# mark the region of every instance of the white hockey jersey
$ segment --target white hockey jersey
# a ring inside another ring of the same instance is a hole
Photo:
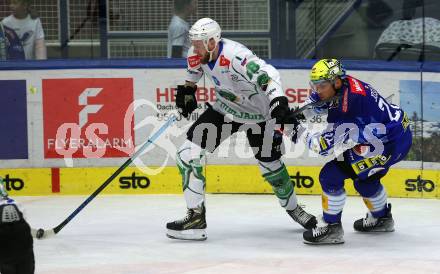
[[[282,88],[279,72],[275,68],[256,56],[255,54],[243,45],[237,42],[223,38],[219,43],[219,57],[215,60],[205,65],[200,63],[200,57],[193,52],[193,47],[189,48],[187,60],[188,66],[186,80],[192,82],[197,83],[204,74],[209,78],[215,86],[216,92],[216,101],[213,107],[216,111],[228,116],[234,121],[242,123],[256,123],[270,120],[269,105],[272,99],[285,95]],[[267,87],[264,91],[261,87],[263,83],[267,83]]]

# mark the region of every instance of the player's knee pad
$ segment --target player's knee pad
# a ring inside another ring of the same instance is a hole
[[[341,190],[344,186],[344,180],[349,177],[338,165],[336,162],[337,160],[335,159],[325,164],[323,168],[321,169],[319,177],[319,180],[322,187],[323,191],[329,193]]]
[[[372,196],[379,191],[382,187],[382,186],[379,180],[362,180],[356,179],[358,180],[354,180],[354,187],[359,194],[363,197],[370,197]]]
[[[346,200],[346,193],[344,188],[340,189],[340,190],[328,193],[328,192],[323,191],[322,196],[322,205],[324,216],[325,221],[331,223],[340,222],[341,218],[341,214]]]
[[[202,166],[203,151],[200,147],[193,143],[188,140],[187,139],[179,149],[176,156],[176,162],[180,173],[182,177],[182,185],[184,190],[187,188],[190,180],[191,172],[195,178],[200,180],[204,182],[205,178],[203,174],[203,164]]]
[[[379,217],[384,216],[386,212],[387,194],[384,187],[378,182],[374,188],[369,188],[367,183],[360,184],[363,187],[359,187],[359,183],[358,184],[358,188],[356,188],[363,198],[365,204],[374,217]],[[362,193],[357,189],[361,189]]]
[[[284,208],[288,202],[294,191],[292,183],[291,183],[289,175],[285,166],[281,161],[274,161],[272,162],[259,162],[260,169],[262,173],[263,178],[271,185],[276,196],[281,200],[286,200],[285,204],[281,204]]]

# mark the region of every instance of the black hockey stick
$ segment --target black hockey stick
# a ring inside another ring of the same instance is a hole
[[[108,185],[128,166],[132,163],[135,158],[136,158],[152,143],[171,125],[175,122],[177,118],[176,115],[171,115],[168,121],[145,142],[135,153],[114,172],[104,183],[89,196],[86,200],[61,223],[52,229],[48,230],[41,229],[35,230],[33,228],[31,232],[33,236],[39,239],[48,237],[56,234],[66,225],[83,209]]]

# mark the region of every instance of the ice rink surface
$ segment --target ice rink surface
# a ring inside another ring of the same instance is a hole
[[[342,220],[345,231],[345,244],[330,246],[310,246],[302,243],[303,229],[291,219],[279,205],[274,195],[207,195],[207,205],[208,240],[201,242],[182,241],[167,239],[165,225],[167,221],[184,217],[186,212],[183,195],[148,195],[128,196],[99,196],[93,201],[57,235],[52,238],[34,241],[36,260],[36,273],[46,274],[109,273],[132,274],[189,273],[193,274],[224,273],[228,274],[249,273],[277,274],[282,273],[420,273],[440,273],[440,200],[424,199],[388,199],[392,203],[396,229],[395,233],[373,234],[355,233],[352,227],[354,220],[365,216],[366,209],[360,197],[348,197]],[[87,198],[83,196],[60,196],[56,197],[17,197],[24,207],[29,222],[35,228],[50,229],[62,221]],[[320,196],[298,196],[300,203],[306,205],[306,210],[314,214],[321,214]]]

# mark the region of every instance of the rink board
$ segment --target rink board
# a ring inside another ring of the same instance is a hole
[[[175,108],[175,88],[185,78],[185,64],[183,60],[122,60],[71,61],[50,61],[0,64],[0,100],[5,103],[2,120],[6,133],[0,136],[0,175],[6,179],[8,189],[12,195],[67,195],[90,194],[104,182],[134,151],[134,147],[142,144],[165,123]],[[435,158],[431,163],[429,156],[440,149],[431,134],[440,132],[440,112],[434,110],[439,99],[440,67],[434,65],[413,63],[362,62],[346,61],[350,75],[371,83],[387,100],[400,105],[410,114],[416,114],[424,120],[423,127],[416,123],[418,131],[414,131],[414,136],[426,138],[424,144],[426,163],[413,156],[406,161],[399,162],[383,181],[391,197],[408,197],[439,198],[438,189],[440,162]],[[134,167],[128,168],[103,191],[107,194],[146,194],[181,193],[181,179],[175,166],[175,153],[186,138],[186,131],[207,107],[205,103],[216,103],[216,93],[214,87],[207,78],[198,82],[197,98],[200,107],[187,120],[181,117],[156,140],[134,164],[138,167],[164,165],[164,169],[159,172],[146,172]],[[238,133],[221,144],[215,152],[207,155],[207,193],[272,193],[271,187],[261,177],[245,135]],[[294,145],[287,140],[283,159],[299,194],[321,194],[318,179],[320,168],[329,160],[312,154],[303,144]],[[310,91],[308,79],[313,60],[274,60],[273,65],[278,68],[281,75],[283,88],[291,107],[304,103]],[[315,117],[307,122],[319,127],[324,125],[325,117]],[[350,195],[356,194],[350,181],[345,188]],[[93,139],[99,149],[94,149]],[[420,72],[423,68],[423,83]]]
[[[12,196],[19,195],[89,195],[108,179],[118,167],[102,167],[100,168],[47,168],[25,169],[1,169],[0,174],[6,181],[7,188]],[[113,180],[104,190],[102,194],[182,194],[181,177],[176,167],[166,167],[156,170],[157,175],[147,175],[135,167],[129,167]],[[207,193],[273,193],[269,184],[263,181],[257,166],[211,165],[206,168],[205,173],[207,180]],[[440,198],[439,189],[440,170],[432,170],[392,169],[382,181],[390,197],[436,198]],[[289,166],[288,170],[293,184],[298,194],[310,194],[314,195],[321,194],[321,189],[319,183],[319,177],[320,167],[299,167]],[[347,179],[345,187],[349,195],[357,195],[352,183]]]
[[[0,136],[0,167],[7,168],[95,167],[119,166],[134,150],[134,146],[140,145],[162,126],[175,109],[175,88],[185,77],[184,63],[178,63],[164,68],[162,64],[173,64],[168,60],[161,62],[161,67],[150,63],[132,61],[113,61],[99,65],[85,61],[76,63],[40,62],[20,68],[17,64],[6,70],[0,70],[0,101],[9,102],[2,118],[9,133]],[[361,66],[348,62],[350,74],[371,84],[385,97],[412,113],[421,109],[421,88],[426,89],[424,96],[424,135],[431,131],[440,132],[440,113],[430,109],[438,106],[430,103],[440,100],[437,90],[440,86],[440,69],[424,73],[422,86],[419,68],[401,64],[397,66],[384,63],[365,63]],[[197,99],[200,107],[187,119],[180,117],[148,150],[142,165],[160,166],[164,163],[168,166],[175,166],[174,154],[186,138],[186,130],[201,114],[206,107],[206,103],[214,104],[217,99],[214,86],[207,78],[198,82]],[[281,75],[283,89],[291,107],[304,103],[311,90],[308,81],[312,60],[305,63],[298,61],[285,62],[274,62]],[[237,134],[232,138],[229,148],[222,144],[214,154],[208,156],[210,165],[249,165],[252,155],[247,155],[248,146],[245,134]],[[290,149],[284,156],[286,165],[322,166],[328,159],[313,157],[306,148],[286,142]],[[421,162],[414,159],[403,161],[397,164],[398,168],[422,168]],[[307,122],[317,127],[325,127],[325,117],[316,116]],[[440,169],[440,162],[435,161],[422,164],[427,169]],[[430,148],[427,138],[425,149],[440,150],[437,146]],[[419,136],[421,127],[414,133]],[[99,149],[93,149],[95,142]]]

